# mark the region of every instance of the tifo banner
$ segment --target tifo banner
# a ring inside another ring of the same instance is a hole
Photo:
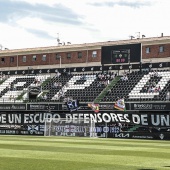
[[[60,122],[62,118],[66,118],[66,123],[78,123],[79,119],[83,119],[84,123],[89,123],[89,119],[93,119],[96,124],[96,133],[100,133],[100,137],[119,137],[122,135],[115,136],[114,134],[124,131],[126,126],[126,130],[130,129],[130,126],[136,128],[141,126],[146,128],[144,129],[148,129],[151,127],[159,129],[160,128],[170,129],[170,113],[168,112],[163,113],[159,112],[145,112],[141,113],[133,112],[122,112],[118,111],[116,112],[101,112],[97,113],[91,112],[78,112],[74,113],[66,112],[65,113],[61,112],[53,112],[49,113],[43,112],[12,112],[14,113],[8,112],[0,112],[0,134],[13,134],[40,135],[44,135],[44,124],[45,118],[53,118],[56,123]]]
[[[32,112],[28,113],[28,112],[19,113],[1,112],[0,113],[0,124],[12,123],[13,124],[20,124],[37,123],[35,124],[44,123],[44,118],[55,118],[55,122],[59,122],[61,118],[66,118],[67,122],[69,123],[73,121],[78,121],[78,119],[84,119],[85,122],[89,120],[90,117],[93,120],[97,123],[103,123],[101,122],[110,123],[122,123],[133,124],[149,126],[159,126],[166,127],[170,126],[170,113],[154,113],[156,112],[150,113],[130,113],[124,112],[126,113],[114,112],[103,112],[95,113],[91,112],[85,113],[79,112],[81,113],[43,113],[35,112],[37,113]]]

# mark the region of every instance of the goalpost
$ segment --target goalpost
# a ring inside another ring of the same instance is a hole
[[[44,124],[45,122],[44,131],[44,136],[69,136],[86,137],[97,137],[96,129],[95,126],[95,122],[91,118],[87,119],[83,119],[69,120],[65,118],[60,118],[60,120],[59,120],[55,118],[45,118]]]

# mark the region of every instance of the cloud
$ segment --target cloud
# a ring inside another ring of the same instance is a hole
[[[126,1],[122,0],[123,1],[113,1],[115,2],[111,1],[101,2],[88,3],[88,4],[98,7],[106,6],[108,7],[112,7],[116,5],[120,6],[124,6],[134,8],[139,8],[145,6],[149,6],[152,4],[148,1],[133,1],[135,2],[130,1]]]
[[[40,38],[53,39],[54,39],[54,37],[48,34],[48,32],[36,29],[33,29],[29,28],[25,30],[28,31],[28,32],[33,34]]]
[[[81,20],[82,18],[83,17],[77,14],[73,11],[65,6],[64,6],[61,4],[56,4],[52,6],[50,6],[42,4],[32,4],[25,2],[20,1],[16,1],[8,0],[10,1],[2,0],[1,1],[0,9],[1,13],[0,22],[7,23],[16,24],[16,21],[24,17],[40,18],[45,21],[48,22],[52,22],[57,23],[57,22],[61,23],[65,24],[63,23],[74,25],[80,25],[82,24]]]
[[[82,23],[83,17],[81,16],[76,13],[71,9],[61,4],[54,4],[50,6],[51,5],[37,3],[33,4],[23,1],[15,0],[1,0],[0,5],[1,16],[0,19],[0,23],[6,24],[14,27],[23,29],[30,33],[35,35],[35,36],[47,39],[48,38],[49,39],[54,38],[48,34],[49,30],[44,30],[44,27],[41,27],[42,26],[39,22],[39,26],[37,25],[38,23],[35,23],[35,20],[43,22],[43,25],[43,26],[47,25],[55,25],[80,26],[84,26],[83,21]],[[30,21],[27,23],[21,21],[28,21],[26,20]]]

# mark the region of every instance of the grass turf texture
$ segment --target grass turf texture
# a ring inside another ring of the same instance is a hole
[[[170,170],[170,141],[139,140],[121,139],[109,139],[93,138],[59,137],[45,137],[23,136],[0,136],[0,170]]]

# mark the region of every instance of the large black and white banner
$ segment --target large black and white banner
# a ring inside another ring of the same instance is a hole
[[[35,124],[44,123],[44,118],[55,118],[55,121],[59,122],[61,118],[65,118],[69,122],[68,123],[77,121],[79,119],[84,119],[84,121],[88,123],[89,117],[97,123],[103,123],[101,122],[110,123],[121,123],[134,124],[148,126],[152,126],[169,127],[170,125],[170,113],[168,112],[163,113],[159,112],[145,112],[141,113],[135,112],[126,112],[128,113],[120,112],[101,112],[97,113],[89,112],[85,113],[81,112],[72,113],[68,112],[63,113],[59,112],[43,113],[45,112],[12,112],[14,113],[8,112],[0,112],[0,125],[3,124],[9,123],[10,124],[28,124],[37,123]]]
[[[122,138],[126,137],[130,138],[133,136],[123,132],[131,130],[129,128],[135,127],[136,132],[132,132],[136,135],[132,137],[136,139],[140,132],[147,129],[147,133],[150,132],[149,128],[156,129],[165,129],[166,133],[170,134],[170,112],[141,112],[143,113],[135,112],[122,112],[116,111],[118,112],[101,112],[97,113],[91,112],[78,112],[74,113],[66,112],[49,112],[51,113],[43,112],[0,112],[0,134],[33,135],[44,135],[44,124],[45,118],[54,118],[55,123],[59,123],[64,118],[66,119],[66,123],[70,124],[71,123],[78,123],[79,119],[83,119],[84,124],[88,124],[90,119],[94,120],[96,124],[96,133],[101,137],[114,137],[118,138],[122,137]],[[143,137],[138,137],[139,139]],[[144,136],[146,135],[141,135]]]

